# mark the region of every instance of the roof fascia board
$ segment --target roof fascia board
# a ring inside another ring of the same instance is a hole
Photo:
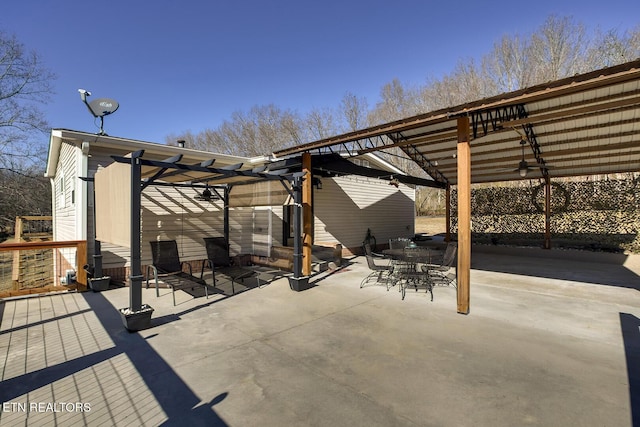
[[[177,154],[182,154],[186,157],[191,157],[204,160],[207,160],[213,157],[220,162],[228,163],[232,164],[249,161],[248,157],[235,156],[192,149],[155,143],[109,136],[93,134],[77,131],[62,129],[53,129],[52,134],[55,132],[63,139],[68,139],[80,142],[88,142],[92,145],[105,148],[117,148],[126,151],[132,151],[145,150],[146,153],[169,156],[173,156]]]
[[[51,131],[48,153],[47,164],[44,176],[48,178],[54,177],[56,173],[56,169],[59,158],[60,150],[62,142],[62,131],[55,129]]]

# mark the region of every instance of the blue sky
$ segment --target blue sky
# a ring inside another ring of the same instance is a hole
[[[195,133],[217,126],[235,111],[247,111],[254,105],[272,104],[304,114],[312,108],[336,107],[347,91],[367,98],[371,108],[379,100],[380,87],[396,78],[408,85],[421,85],[430,77],[439,77],[452,71],[459,59],[482,57],[502,35],[527,34],[539,27],[550,14],[569,16],[593,29],[615,29],[622,32],[640,25],[640,0],[498,2],[462,1],[455,2],[398,0],[394,1],[296,1],[198,0],[168,1],[114,0],[107,2],[68,0],[4,0],[0,10],[0,29],[15,35],[27,48],[38,52],[48,68],[58,75],[53,100],[43,108],[51,126],[95,133],[98,129],[76,91],[81,87],[92,92],[92,99],[104,97],[117,99],[121,109],[105,119],[105,130],[109,135],[163,143],[166,136],[189,130]]]

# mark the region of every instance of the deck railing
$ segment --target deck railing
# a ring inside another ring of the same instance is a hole
[[[48,292],[57,290],[74,289],[84,292],[87,288],[87,274],[83,267],[87,264],[87,243],[85,239],[78,241],[49,241],[9,243],[0,244],[0,272],[4,273],[0,279],[0,297],[14,296],[32,293]],[[75,284],[64,283],[67,270],[73,270],[75,274]],[[68,248],[72,248],[66,254],[64,250]],[[75,247],[75,257],[72,251]],[[7,277],[9,272],[11,277]]]

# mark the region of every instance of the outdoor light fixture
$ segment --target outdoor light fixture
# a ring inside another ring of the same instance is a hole
[[[315,177],[314,176],[312,183],[318,191],[322,189],[322,183],[320,179]]]
[[[519,164],[518,170],[520,177],[526,177],[528,172],[528,166],[527,162],[523,160]]]
[[[527,176],[528,170],[528,164],[525,159],[524,148],[527,142],[525,139],[521,139],[520,144],[522,148],[522,159],[519,163],[518,169],[519,175],[523,178]]]

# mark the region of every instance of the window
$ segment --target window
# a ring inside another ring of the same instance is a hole
[[[65,178],[64,173],[61,173],[58,182],[56,191],[57,195],[57,207],[62,208],[66,207],[66,197],[65,182]]]

